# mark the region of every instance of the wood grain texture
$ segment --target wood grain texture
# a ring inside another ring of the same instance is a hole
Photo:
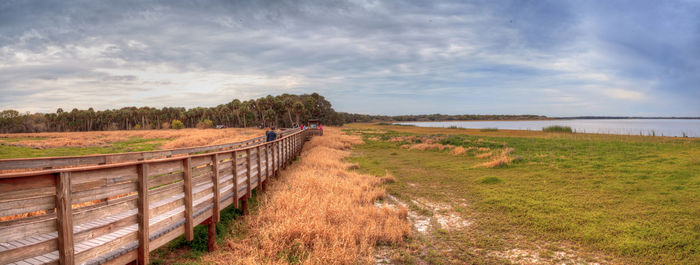
[[[187,241],[192,241],[194,237],[193,231],[194,227],[193,222],[193,198],[192,189],[191,158],[189,157],[183,160],[184,174],[184,182],[185,214],[185,235]]]
[[[148,177],[148,164],[141,164],[137,166],[138,178],[138,239],[139,243],[138,252],[138,264],[149,264],[150,260],[149,259],[149,225],[150,227],[149,218],[149,214]]]
[[[148,161],[134,161],[117,164],[19,173],[0,177],[0,216],[45,209],[46,214],[0,222],[0,264],[23,261],[33,264],[42,262],[68,264],[99,261],[114,264],[136,261],[143,265],[149,263],[148,252],[183,234],[188,241],[194,240],[193,230],[195,225],[206,221],[212,224],[220,221],[220,210],[233,203],[247,211],[249,198],[257,187],[265,188],[268,178],[297,155],[303,146],[305,138],[303,132],[289,130],[283,138],[269,142],[250,142],[246,147],[230,150],[218,149],[208,154],[187,155],[179,157]],[[133,249],[118,256],[104,256],[128,245]],[[74,204],[93,201],[78,208],[73,208]],[[130,157],[135,154],[126,154],[120,157]],[[167,155],[166,151],[153,155]]]
[[[70,182],[71,172],[56,173],[56,199],[58,238],[58,242],[59,264],[74,264],[74,251],[73,232],[72,217],[71,194],[71,184]]]
[[[213,168],[214,173],[212,181],[213,181],[213,187],[212,187],[214,195],[213,196],[213,209],[212,223],[216,223],[220,221],[220,191],[219,184],[220,180],[219,163],[219,157],[217,153],[212,156],[213,164]]]

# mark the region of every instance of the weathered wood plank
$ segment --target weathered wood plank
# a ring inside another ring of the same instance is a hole
[[[59,264],[74,264],[74,252],[73,231],[72,218],[71,195],[71,172],[64,172],[56,174],[56,203],[58,238],[58,242]]]
[[[55,209],[55,196],[42,196],[44,197],[24,198],[20,198],[12,200],[0,201],[0,217],[43,210]]]
[[[114,259],[105,262],[103,265],[120,265],[127,264],[137,259],[137,250],[133,250],[135,251],[130,251]]]
[[[163,200],[178,194],[184,194],[184,181],[180,181],[175,183],[160,187],[149,191],[149,197],[150,195],[149,201],[156,202]]]
[[[38,220],[27,221],[23,220],[21,222],[17,222],[11,225],[3,226],[0,229],[0,242],[7,242],[22,239],[28,237],[57,231],[57,224],[55,214],[50,215]]]
[[[138,251],[138,260],[139,264],[150,264],[149,255],[149,247],[150,243],[149,238],[149,211],[148,190],[148,164],[140,164],[137,166],[138,178],[138,240],[139,244]]]
[[[72,191],[75,192],[84,190],[93,189],[104,186],[126,182],[135,181],[137,177],[136,167],[132,166],[125,166],[123,167],[109,168],[85,171],[79,171],[73,172],[71,177]]]
[[[184,173],[184,184],[185,220],[186,218],[185,227],[185,233],[187,241],[192,241],[194,236],[193,233],[194,226],[193,223],[193,203],[192,184],[191,159],[189,157],[183,160]]]
[[[257,176],[257,182],[259,187],[262,180],[262,158],[261,147],[260,145],[256,148],[257,150],[256,154],[257,156],[257,171],[258,169]]]
[[[8,178],[0,179],[0,200],[13,199],[17,198],[19,196],[34,195],[32,196],[43,195],[52,195],[51,193],[47,194],[39,194],[33,193],[37,190],[45,191],[47,187],[55,192],[54,187],[56,186],[55,177],[53,174],[46,174],[44,175],[30,176],[14,178]]]
[[[148,181],[149,181],[149,189],[160,186],[169,184],[183,180],[184,173],[182,172],[172,172],[172,173],[156,176],[158,177],[150,177]]]
[[[75,226],[101,218],[107,216],[111,216],[131,210],[136,209],[137,207],[137,195],[130,195],[132,196],[123,197],[113,201],[101,206],[92,208],[87,208],[75,209],[73,213],[73,223]]]
[[[231,154],[233,154],[233,164],[232,171],[233,177],[232,175],[232,180],[234,187],[233,191],[235,200],[234,199],[235,206],[233,207],[238,208],[239,208],[238,200],[239,196],[239,183],[238,179],[239,173],[238,175],[239,167],[237,162],[238,160],[238,153],[239,152],[235,151]]]
[[[0,252],[0,264],[6,264],[42,255],[57,250],[57,240],[53,239],[54,240],[49,240],[41,241],[31,244],[26,245],[21,247],[8,250]]]
[[[250,151],[251,153],[251,148],[249,148],[245,150],[246,154],[246,165],[247,169],[246,180],[246,198],[250,198],[251,196],[251,158]]]
[[[103,244],[97,244],[96,241],[91,241],[81,242],[81,249],[84,248],[84,250],[80,251],[76,254],[75,260],[77,264],[80,264],[100,256],[109,252],[113,250],[138,240],[137,229],[124,228],[125,229],[120,230],[125,232],[121,233],[116,233],[121,235]]]
[[[190,165],[194,168],[196,168],[203,165],[207,165],[212,163],[212,157],[210,156],[198,156],[192,158],[192,165]]]
[[[118,184],[102,187],[95,189],[76,192],[72,194],[73,199],[73,203],[79,203],[96,200],[105,199],[116,196],[131,193],[137,191],[137,182],[129,182],[125,183]]]
[[[218,154],[213,154],[213,169],[214,173],[212,181],[213,181],[213,185],[212,189],[214,194],[213,197],[214,202],[213,205],[213,209],[212,222],[217,223],[220,219],[220,191],[219,185],[220,183],[219,158]]]
[[[149,168],[149,172],[150,176],[157,176],[159,175],[183,170],[183,166],[182,162],[178,160],[173,160],[175,161],[170,161],[150,163]]]

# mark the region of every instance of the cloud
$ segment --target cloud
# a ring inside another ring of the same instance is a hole
[[[700,75],[696,69],[700,69],[700,5],[693,2],[658,3],[654,1],[636,1],[628,3],[593,1],[406,1],[263,1],[241,2],[219,1],[147,3],[139,1],[73,3],[61,1],[0,2],[0,107],[34,111],[53,111],[57,108],[115,108],[125,106],[213,106],[236,98],[247,99],[269,94],[318,92],[326,96],[340,111],[392,114],[417,113],[528,113],[558,116],[654,113],[658,115],[700,115]]]
[[[643,94],[638,92],[628,90],[620,89],[611,89],[605,91],[605,94],[613,98],[619,99],[632,100],[641,100],[645,98]]]

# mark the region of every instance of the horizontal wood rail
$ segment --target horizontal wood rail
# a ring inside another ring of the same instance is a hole
[[[257,144],[264,141],[266,137],[262,136],[243,141],[216,145],[153,151],[120,153],[116,154],[103,154],[76,156],[54,157],[23,158],[17,159],[0,159],[0,170],[25,170],[44,169],[74,167],[80,166],[95,165],[111,164],[132,161],[153,159],[192,154],[226,150]],[[282,135],[292,133],[298,131],[298,129],[289,129],[281,132]]]
[[[176,157],[124,162],[111,164],[0,174],[0,264],[124,264],[133,262],[149,264],[149,252],[182,235],[192,241],[194,225],[209,224],[210,247],[215,247],[212,231],[219,220],[219,212],[227,206],[241,207],[247,212],[247,201],[253,190],[264,189],[270,177],[275,176],[300,153],[306,139],[315,133],[311,130],[295,130],[271,142],[256,141],[252,144],[221,150],[200,154],[189,153]]]

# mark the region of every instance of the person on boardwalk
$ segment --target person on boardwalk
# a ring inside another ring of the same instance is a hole
[[[270,130],[266,131],[266,141],[268,142],[273,141],[277,138],[277,134],[274,130],[276,129],[273,127],[269,127]]]

